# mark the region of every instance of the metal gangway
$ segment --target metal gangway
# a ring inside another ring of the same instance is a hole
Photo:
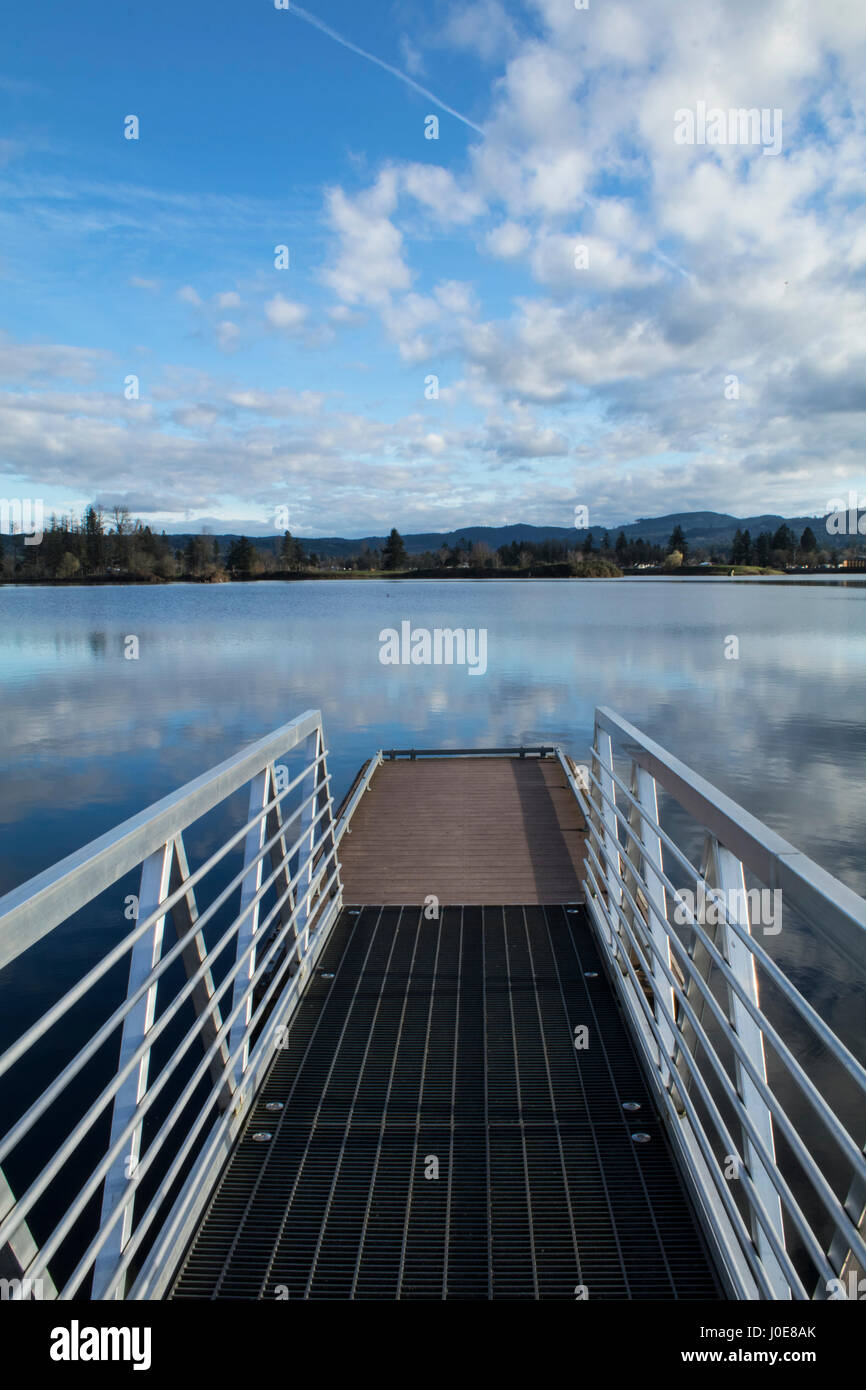
[[[0,993],[32,962],[57,985],[51,1007],[28,1023],[0,1057],[0,1274],[10,1297],[76,1300],[244,1297],[643,1297],[805,1300],[854,1296],[866,1264],[865,1074],[856,1039],[839,1036],[779,962],[779,942],[797,941],[806,979],[833,953],[851,980],[866,981],[866,902],[611,710],[597,709],[592,752],[582,765],[560,747],[379,751],[363,766],[339,810],[334,807],[321,714],[309,711],[0,899]]]

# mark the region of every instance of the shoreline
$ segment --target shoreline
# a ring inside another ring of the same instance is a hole
[[[825,585],[829,584],[866,585],[866,573],[858,571],[788,572],[770,569],[742,568],[719,567],[712,569],[689,569],[677,571],[626,571],[617,575],[563,574],[546,572],[470,571],[331,572],[280,573],[228,576],[218,579],[199,578],[189,576],[167,579],[148,576],[104,575],[62,579],[43,577],[15,577],[0,580],[0,593],[5,588],[44,587],[61,589],[119,587],[166,588],[181,585],[211,586],[241,584],[309,582],[372,582],[501,581],[555,581],[620,580],[699,582],[703,580],[750,582],[762,581],[796,585]]]

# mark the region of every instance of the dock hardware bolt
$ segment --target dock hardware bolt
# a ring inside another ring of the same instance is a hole
[[[632,1140],[636,1143],[644,1144],[651,1142],[651,1135],[645,1132],[636,1132],[631,1135]]]
[[[252,1137],[253,1141],[259,1143],[267,1143],[272,1137],[272,1133],[265,1131],[260,1131],[253,1134]]]
[[[641,1103],[635,1102],[624,1102],[622,1108],[626,1111],[633,1112],[639,1110],[641,1107]]]
[[[268,1102],[265,1107],[268,1112],[281,1112],[284,1108],[284,1103],[279,1101]]]

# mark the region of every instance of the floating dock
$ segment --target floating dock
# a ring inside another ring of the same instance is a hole
[[[69,992],[0,1057],[0,1082],[125,956],[129,986],[83,1043],[74,1038],[53,1082],[28,1098],[1,1142],[0,1253],[23,1289],[41,1278],[51,1297],[286,1300],[669,1300],[821,1298],[864,1267],[866,1072],[853,1052],[812,1009],[764,948],[745,877],[772,884],[866,980],[866,904],[614,713],[600,710],[587,764],[554,747],[471,750],[381,750],[360,771],[339,811],[333,809],[321,717],[309,712],[0,901],[0,968],[140,866],[139,914]],[[82,1113],[45,1160],[26,1145],[60,1095],[79,1096]],[[696,866],[671,837],[659,804],[664,794],[703,828],[704,854]],[[203,819],[246,789],[247,820],[187,858]],[[715,924],[680,914],[682,881],[724,903]],[[832,1086],[832,1105],[803,1068],[803,1035],[810,1028]],[[767,979],[793,1020],[793,1047],[761,1006]],[[84,1090],[85,1066],[100,1050],[118,1059]],[[47,1227],[40,1201],[55,1186],[54,1224]]]

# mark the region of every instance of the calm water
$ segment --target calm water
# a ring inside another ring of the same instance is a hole
[[[379,746],[457,746],[560,742],[580,758],[590,744],[594,706],[608,703],[860,893],[866,895],[866,736],[866,586],[810,586],[678,581],[351,581],[164,587],[0,588],[0,701],[4,734],[0,756],[0,889],[2,893],[308,707],[322,709],[338,802],[360,764]],[[422,627],[482,627],[488,630],[488,669],[482,677],[457,667],[382,666],[378,633],[407,619]],[[140,660],[124,659],[124,638],[138,636]],[[739,660],[725,659],[725,638],[739,639]]]
[[[5,892],[307,708],[323,710],[336,803],[377,746],[455,747],[560,742],[582,762],[591,744],[594,706],[608,703],[862,895],[866,893],[863,845],[866,826],[866,586],[666,581],[460,581],[276,583],[172,587],[0,588],[0,893]],[[13,963],[0,980],[0,1051],[123,933],[119,892],[137,892],[134,876],[100,911],[84,911]],[[866,1056],[862,992],[845,961],[828,951],[811,923],[784,930],[768,946],[802,991],[855,1051]],[[487,673],[471,677],[465,667],[383,666],[378,633],[406,620],[414,626],[487,629]],[[0,1084],[0,1112],[17,1115],[91,1033],[95,1020],[82,1004],[19,1075]],[[44,1135],[34,1129],[6,1175],[19,1191],[74,1120],[76,1097],[70,1093],[51,1110]],[[815,1055],[814,1080],[835,1104],[833,1079]],[[110,987],[124,997],[125,965],[106,980],[106,1013]],[[101,1085],[116,1067],[116,1048],[99,1060]],[[48,1203],[33,1228],[50,1230],[58,1212]],[[124,659],[125,640],[138,637],[139,660]],[[738,660],[725,659],[732,636],[740,643]],[[812,1042],[803,1036],[796,1053],[803,1059]]]
[[[582,761],[590,744],[595,705],[609,704],[857,891],[866,896],[866,736],[866,585],[642,581],[355,581],[77,588],[8,587],[0,589],[0,683],[4,736],[0,758],[0,894],[309,707],[322,709],[337,805],[363,761],[377,748],[561,743]],[[487,629],[487,673],[472,677],[465,667],[382,665],[378,633],[407,619],[415,626]],[[862,1002],[850,986],[845,968],[796,932],[784,932],[772,949],[799,985],[840,1030],[863,1037]],[[40,993],[21,961],[15,991]],[[139,638],[139,660],[123,656],[128,636]],[[739,659],[724,656],[730,637],[739,639]]]

